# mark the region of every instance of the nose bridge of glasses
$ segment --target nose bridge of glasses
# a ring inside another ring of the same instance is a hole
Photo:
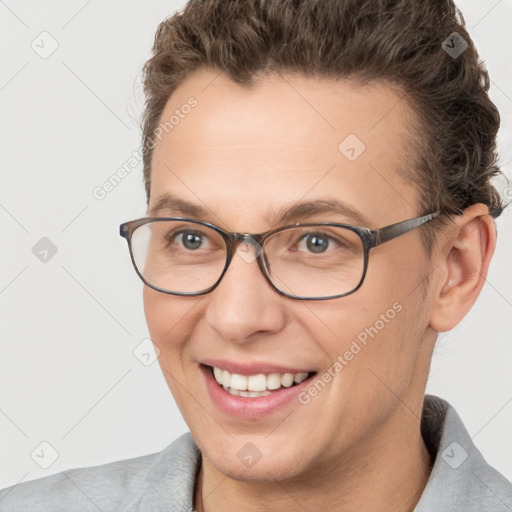
[[[259,242],[257,235],[253,235],[248,233],[235,233],[235,251],[242,259],[248,263],[251,263],[259,257],[262,252],[262,247]],[[251,251],[251,245],[253,249]]]

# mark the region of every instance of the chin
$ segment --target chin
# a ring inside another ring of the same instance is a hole
[[[307,462],[304,458],[304,454],[300,453],[298,449],[293,447],[299,445],[290,442],[286,444],[292,449],[288,451],[269,446],[260,446],[265,443],[259,443],[261,451],[256,448],[257,440],[255,444],[237,440],[228,447],[219,450],[218,446],[205,451],[201,450],[206,459],[221,473],[237,481],[257,482],[283,481],[297,478],[306,471]],[[236,449],[232,448],[236,443]]]
[[[291,467],[287,465],[264,462],[261,460],[250,468],[242,468],[240,467],[234,468],[232,463],[227,460],[220,460],[215,466],[217,470],[236,481],[251,482],[261,482],[284,481],[296,478],[302,473],[299,467]]]

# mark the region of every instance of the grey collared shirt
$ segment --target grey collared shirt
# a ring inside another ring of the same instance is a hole
[[[19,484],[0,491],[0,512],[110,512],[192,512],[195,483],[200,464],[200,453],[191,436],[188,432],[180,437],[161,452],[140,457],[89,468],[72,469],[34,481]],[[426,395],[422,417],[422,435],[435,463],[429,479],[414,512],[512,512],[512,483],[487,464],[476,447],[455,410],[445,401],[436,397]]]

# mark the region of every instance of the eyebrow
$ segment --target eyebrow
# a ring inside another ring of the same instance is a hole
[[[370,227],[373,223],[363,214],[353,207],[336,199],[330,198],[321,198],[316,200],[296,202],[292,206],[286,207],[271,211],[270,214],[264,217],[271,226],[276,227],[289,224],[321,214],[336,214],[347,218],[356,223],[356,225],[363,227]],[[190,202],[165,192],[157,201],[154,206],[147,211],[150,216],[155,216],[168,213],[168,214],[177,215],[194,218],[198,220],[204,220],[210,216],[211,218],[211,210],[199,205]]]

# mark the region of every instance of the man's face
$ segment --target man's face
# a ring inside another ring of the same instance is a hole
[[[371,250],[368,271],[362,287],[351,295],[331,300],[299,301],[278,294],[263,277],[256,261],[235,255],[221,283],[210,294],[194,297],[179,297],[144,288],[145,313],[152,339],[161,352],[159,362],[172,393],[202,453],[217,469],[238,479],[261,480],[301,477],[342,464],[368,460],[389,441],[397,440],[418,419],[410,412],[421,405],[434,336],[428,325],[428,305],[423,294],[430,265],[420,240],[420,228]],[[164,193],[207,210],[200,218],[233,232],[258,233],[272,229],[274,215],[300,202],[336,199],[367,218],[367,227],[376,228],[418,216],[419,191],[398,172],[399,167],[409,173],[404,146],[412,113],[405,101],[384,85],[361,87],[347,81],[319,80],[287,75],[267,77],[252,89],[241,88],[223,75],[201,69],[184,82],[169,100],[161,119],[163,123],[180,110],[179,122],[158,142],[153,155],[149,212],[151,216],[184,216],[182,211],[154,208]],[[295,387],[281,388],[264,397],[233,397],[215,382],[210,365],[245,376],[256,374],[307,372],[310,377]],[[336,212],[325,212],[290,222],[336,222],[360,225],[357,218]],[[194,109],[182,108],[192,95],[198,101]]]

